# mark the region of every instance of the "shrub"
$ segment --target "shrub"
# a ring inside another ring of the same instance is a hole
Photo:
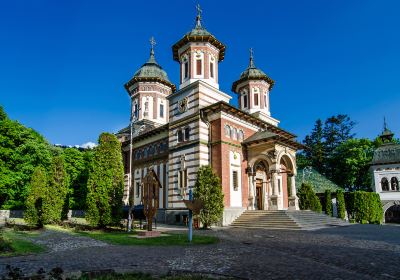
[[[299,201],[299,205],[300,209],[305,210],[311,210],[316,212],[320,212],[322,211],[322,207],[320,202],[313,189],[311,184],[309,183],[302,183],[298,193]]]
[[[222,187],[221,182],[219,177],[215,174],[210,166],[203,166],[198,169],[196,182],[194,188],[194,199],[198,199],[202,200],[204,204],[203,208],[200,212],[199,218],[204,228],[208,228],[211,224],[219,222],[222,218],[224,206],[223,202],[224,196],[222,191]]]
[[[343,190],[339,189],[338,189],[336,193],[336,200],[337,208],[338,218],[345,219],[346,215],[346,210],[345,203],[344,194]]]
[[[331,192],[330,190],[326,190],[325,193],[325,211],[326,215],[332,216],[333,212],[332,201]]]

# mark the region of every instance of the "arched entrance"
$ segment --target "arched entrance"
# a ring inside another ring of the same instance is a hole
[[[294,170],[293,165],[291,160],[288,155],[283,155],[280,160],[280,178],[278,181],[278,190],[281,195],[282,193],[283,207],[285,209],[289,208],[289,197],[293,196],[292,191],[292,178],[294,175]]]
[[[400,203],[398,202],[394,202],[387,205],[385,205],[384,210],[385,208],[387,209],[385,212],[385,223],[400,223]]]
[[[268,163],[262,160],[260,160],[255,163],[254,167],[255,181],[255,186],[254,195],[255,199],[254,204],[254,209],[257,210],[266,210],[268,207],[268,192],[269,194],[268,185],[269,181],[268,172],[269,168],[268,167]]]

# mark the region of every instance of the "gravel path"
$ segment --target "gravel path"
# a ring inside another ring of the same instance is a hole
[[[9,264],[22,268],[25,273],[32,273],[42,267],[49,270],[57,265],[67,271],[114,269],[118,271],[141,271],[159,275],[176,272],[193,272],[221,276],[229,276],[240,279],[400,279],[400,227],[367,225],[355,225],[355,226],[326,229],[308,232],[300,231],[271,231],[265,230],[223,229],[200,233],[217,235],[221,240],[218,244],[201,246],[171,246],[167,247],[123,246],[108,245],[98,241],[89,240],[85,237],[68,235],[61,232],[51,232],[39,239],[47,240],[47,244],[50,248],[49,252],[42,254],[8,258],[0,258],[0,277],[4,272],[5,266]],[[63,245],[49,245],[59,243]]]

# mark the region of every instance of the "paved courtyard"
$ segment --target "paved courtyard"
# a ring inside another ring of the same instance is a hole
[[[176,246],[164,247],[120,246],[110,245],[81,236],[73,236],[60,232],[48,232],[46,236],[39,238],[37,242],[48,245],[49,251],[43,254],[15,257],[0,257],[0,278],[5,272],[6,264],[19,267],[26,273],[33,273],[42,267],[48,270],[55,267],[61,267],[67,272],[112,269],[119,271],[140,271],[160,275],[171,273],[190,272],[206,274],[217,277],[231,277],[239,279],[400,279],[400,226],[353,225],[348,227],[332,228],[314,231],[289,231],[249,230],[228,228],[210,231],[201,231],[201,234],[210,234],[218,236],[222,241],[214,245],[180,247]]]

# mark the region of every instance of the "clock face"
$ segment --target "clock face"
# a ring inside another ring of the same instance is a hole
[[[186,97],[182,99],[183,100],[178,101],[178,111],[181,113],[185,112],[187,110],[188,98]]]

